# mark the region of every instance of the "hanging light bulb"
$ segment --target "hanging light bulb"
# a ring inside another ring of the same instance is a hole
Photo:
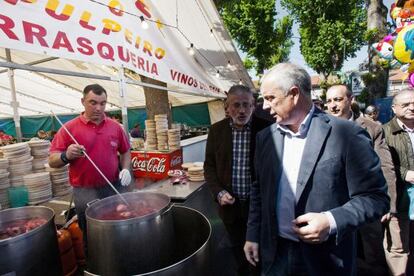
[[[218,69],[215,76],[217,77],[215,78],[218,78],[220,77],[220,73]]]
[[[210,36],[213,37],[214,36],[213,29],[210,29]]]
[[[229,70],[231,68],[231,64],[230,60],[228,60],[227,67]]]
[[[239,81],[239,85],[242,85],[243,83],[241,78]]]
[[[141,23],[141,27],[144,29],[148,29],[149,25],[148,24],[144,18],[143,16],[140,16]]]
[[[192,44],[191,42],[190,47],[188,50],[189,54],[192,56],[195,54],[193,42]]]

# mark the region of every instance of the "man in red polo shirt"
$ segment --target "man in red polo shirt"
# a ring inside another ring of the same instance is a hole
[[[58,168],[69,164],[69,180],[73,188],[74,199],[76,212],[78,216],[79,225],[84,234],[84,239],[86,243],[86,220],[85,216],[86,204],[95,199],[100,199],[116,194],[113,190],[84,155],[83,152],[86,152],[96,165],[113,185],[121,192],[126,191],[126,186],[130,185],[131,179],[130,170],[130,147],[128,139],[124,131],[117,122],[105,116],[105,108],[107,100],[107,94],[104,88],[97,84],[93,84],[85,87],[81,101],[85,109],[81,115],[66,123],[65,126],[80,145],[77,145],[63,127],[56,133],[51,145],[49,159],[49,163],[50,167]]]

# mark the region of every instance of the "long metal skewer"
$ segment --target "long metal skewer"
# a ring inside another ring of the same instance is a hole
[[[84,149],[83,153],[91,163],[94,167],[104,179],[110,186],[121,198],[124,203],[129,206],[128,202],[126,200],[122,195],[112,184],[103,173],[97,166],[89,156]],[[57,116],[52,110],[51,113],[57,120],[61,126],[71,138],[79,147],[80,145],[70,132]]]

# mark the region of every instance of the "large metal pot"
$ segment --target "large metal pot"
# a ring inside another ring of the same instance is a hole
[[[116,209],[116,206],[124,203],[121,197],[117,195],[106,198],[92,204],[86,209],[88,248],[88,270],[93,273],[101,275],[108,275],[112,276],[121,275],[130,275],[142,273],[152,270],[155,265],[162,264],[164,267],[168,265],[169,258],[174,248],[175,238],[172,215],[169,211],[170,205],[170,198],[166,195],[154,193],[124,193],[122,197],[132,206],[137,202],[145,202],[155,210],[144,216],[120,220],[104,220],[100,219],[103,213]]]
[[[142,273],[134,273],[141,275],[174,276],[178,275],[183,276],[191,275],[206,276],[212,275],[210,269],[210,260],[209,251],[211,232],[211,226],[207,218],[199,212],[191,208],[180,206],[173,206],[170,211],[172,215],[175,235],[175,241],[173,250],[169,250],[170,253],[167,266],[161,263],[156,264],[149,270]],[[85,275],[92,276],[97,276],[98,274],[85,271]],[[158,260],[157,256],[151,256],[153,259]],[[142,249],[137,249],[136,255]],[[133,275],[131,274],[123,274],[126,275]]]
[[[0,240],[0,275],[37,275],[41,276],[48,275],[54,276],[58,275],[62,275],[62,269],[54,219],[54,213],[52,209],[40,206],[34,206],[30,207],[26,207],[7,209],[0,212],[0,227],[3,227],[12,221],[23,219],[28,219],[36,217],[43,218],[48,222],[28,232],[8,239]]]

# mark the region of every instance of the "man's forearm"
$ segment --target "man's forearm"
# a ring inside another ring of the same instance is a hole
[[[61,158],[61,153],[51,153],[48,160],[49,166],[52,168],[60,168],[66,165],[67,164],[63,162]]]
[[[122,154],[120,154],[120,164],[122,169],[126,169],[130,170],[131,159],[131,155],[129,149],[128,151]]]

